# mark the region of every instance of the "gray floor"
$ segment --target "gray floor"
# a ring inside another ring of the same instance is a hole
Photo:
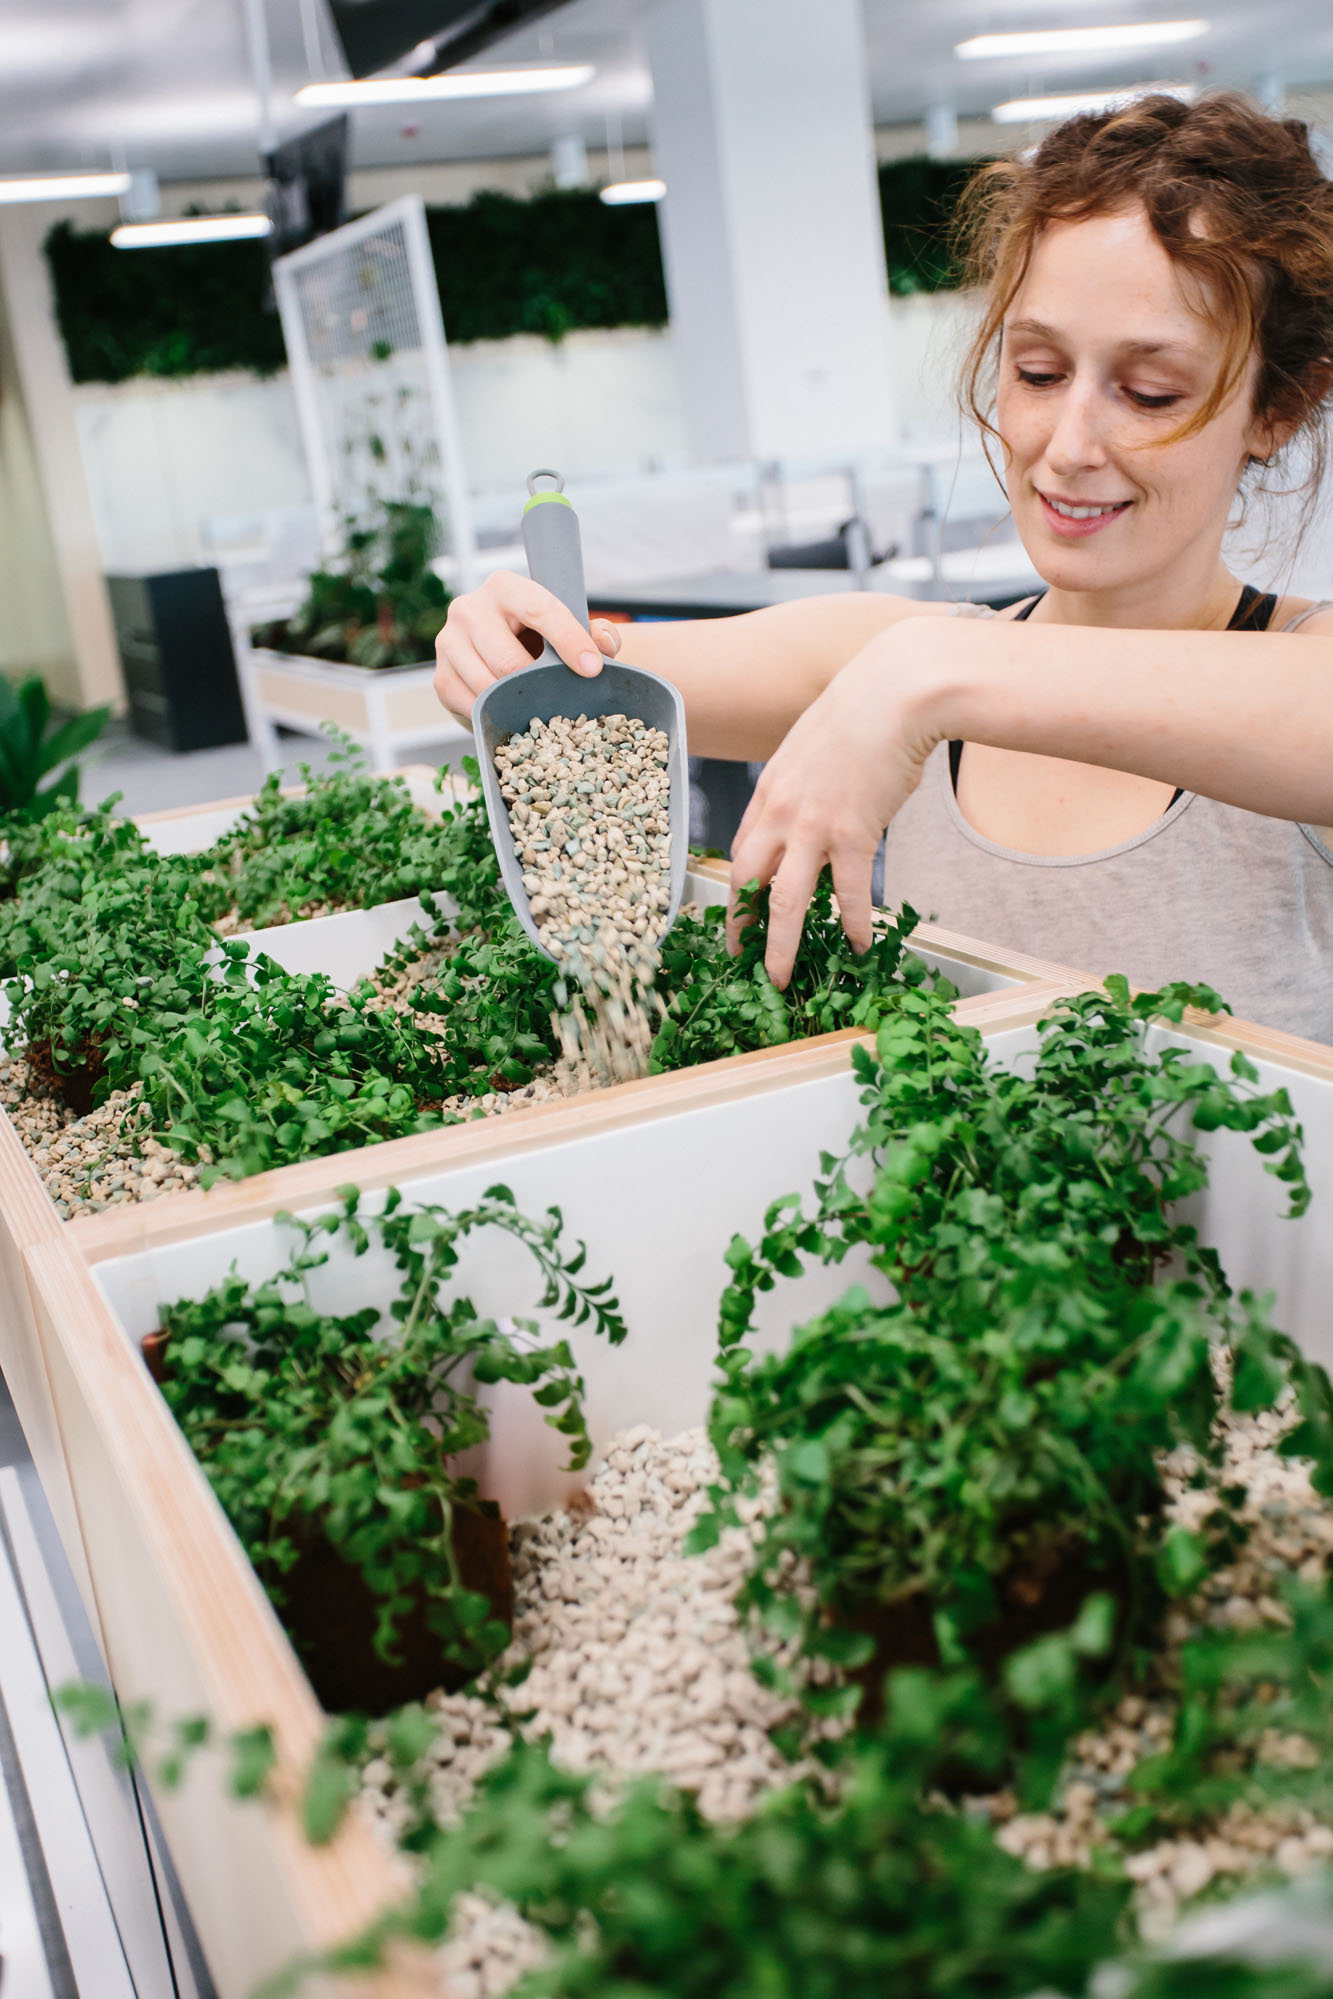
[[[251,794],[259,789],[264,776],[258,753],[247,743],[177,755],[131,734],[123,722],[112,722],[83,763],[81,795],[86,804],[96,805],[118,792],[127,815],[166,810]],[[280,732],[288,760],[284,765],[284,782],[297,782],[302,762],[320,770],[329,764],[327,745],[315,737]],[[433,762],[430,745],[412,751],[405,761]]]

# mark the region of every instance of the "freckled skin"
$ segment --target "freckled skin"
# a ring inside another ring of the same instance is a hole
[[[1205,400],[1224,361],[1223,335],[1151,229],[1142,208],[1047,226],[1006,319],[996,406],[1010,500],[1019,534],[1052,588],[1038,615],[1041,621],[1164,626],[1197,624],[1201,604],[1208,622],[1226,625],[1236,586],[1221,564],[1219,548],[1247,457],[1268,455],[1277,442],[1250,413],[1257,360],[1252,355],[1230,399],[1191,437],[1171,436]],[[1125,512],[1087,538],[1067,540],[1051,527],[1041,493],[1082,504],[1129,500]],[[1136,354],[1130,343],[1163,342],[1160,354]],[[1053,339],[1018,329],[1032,320],[1052,329]],[[1168,396],[1175,399],[1165,407],[1142,406]]]

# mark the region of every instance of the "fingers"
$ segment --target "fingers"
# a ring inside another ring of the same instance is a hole
[[[446,650],[442,632],[437,640],[437,663],[433,684],[435,693],[443,706],[465,723],[469,723],[474,702],[496,680],[485,662],[471,645],[456,634]]]
[[[528,578],[522,578],[507,572],[500,572],[488,579],[484,591],[489,601],[515,631],[522,627],[537,633],[550,643],[571,668],[591,678],[601,671],[602,659],[590,634],[552,592]]]
[[[784,989],[791,977],[807,910],[826,856],[819,846],[789,847],[772,878],[770,887],[768,937],[764,966],[776,987]]]
[[[530,579],[507,572],[496,572],[479,588],[454,599],[436,643],[437,665],[434,686],[438,698],[452,713],[467,721],[475,700],[493,682],[530,665],[547,640],[574,669],[589,678],[601,671],[603,651],[615,655],[620,645],[613,627],[602,625],[596,642],[554,594]]]
[[[619,655],[621,648],[620,626],[609,620],[593,619],[591,626],[592,635],[601,652],[613,658]]]
[[[483,663],[491,678],[502,678],[531,666],[536,655],[500,611],[480,595],[460,635],[462,647],[471,652]]]
[[[868,950],[873,940],[873,908],[871,892],[874,853],[834,851],[831,860],[834,891],[837,896],[842,927],[855,952],[861,954]]]
[[[739,890],[755,881],[761,888],[768,885],[783,856],[782,836],[764,828],[761,820],[747,833],[748,810],[732,846],[730,887],[726,928],[727,949],[734,955],[739,949],[741,934],[749,919],[739,911],[737,899]]]

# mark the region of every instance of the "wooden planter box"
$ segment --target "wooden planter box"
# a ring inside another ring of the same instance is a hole
[[[201,1290],[235,1261],[249,1275],[281,1261],[277,1208],[319,1209],[349,1177],[346,1155],[250,1183],[245,1203],[205,1198],[167,1227],[166,1203],[133,1216],[141,1240],[127,1244],[116,1215],[60,1226],[47,1206],[33,1214],[14,1276],[26,1291],[64,1489],[57,1516],[111,1674],[124,1699],[147,1699],[164,1719],[205,1711],[225,1730],[264,1720],[274,1725],[289,1779],[316,1743],[323,1718],[306,1678],[210,1489],[147,1374],[135,1345],[165,1299]],[[770,1195],[809,1184],[820,1145],[837,1145],[855,1120],[857,1094],[842,1039],[710,1067],[374,1150],[399,1154],[395,1179],[410,1199],[464,1201],[502,1175],[525,1208],[561,1202],[572,1231],[588,1237],[591,1265],[615,1275],[632,1333],[617,1353],[578,1341],[595,1438],[646,1417],[669,1431],[704,1415],[725,1244],[734,1228],[754,1228]],[[154,1799],[222,1999],[240,1999],[275,1965],[362,1922],[394,1889],[396,1866],[357,1819],[330,1849],[308,1850],[286,1804],[236,1807],[221,1797],[214,1768],[196,1769],[183,1792]],[[562,1490],[559,1443],[524,1400],[507,1395],[494,1406],[495,1439],[484,1477],[510,1512],[545,1503]],[[1052,990],[1034,987],[963,1004],[1005,1050],[1019,1054]],[[481,1301],[525,1312],[536,1300],[525,1273],[518,1293],[504,1246],[482,1243],[459,1279]],[[826,1272],[774,1303],[774,1334],[851,1278]],[[344,1303],[382,1291],[384,1272],[373,1253],[336,1275]],[[387,1996],[412,1974],[407,1966],[372,1986]]]
[[[837,1144],[856,1111],[844,1032],[366,1149],[62,1224],[7,1119],[0,1122],[0,1357],[89,1616],[123,1696],[149,1699],[164,1718],[207,1711],[223,1729],[272,1720],[291,1768],[305,1763],[322,1723],[318,1707],[278,1622],[131,1344],[143,1310],[211,1282],[214,1252],[229,1263],[238,1243],[275,1245],[274,1212],[321,1206],[346,1182],[457,1200],[503,1176],[527,1204],[559,1200],[621,1283],[628,1308],[650,1328],[626,1370],[589,1370],[590,1416],[598,1436],[647,1414],[668,1429],[699,1419],[705,1400],[723,1244],[735,1226],[753,1226],[770,1194],[808,1184],[818,1143]],[[390,1893],[396,1869],[357,1822],[329,1850],[309,1851],[285,1808],[231,1806],[204,1769],[182,1795],[157,1800],[219,1991],[230,1999],[298,1950],[355,1928]],[[1056,994],[1087,983],[1071,971],[923,927],[912,944],[960,987],[959,1015],[989,1032],[1025,1035]],[[421,914],[416,900],[291,925],[253,938],[292,969],[322,969],[347,982],[369,969]],[[559,1486],[549,1431],[514,1404],[497,1410],[493,1471],[497,1494],[512,1512],[544,1503]],[[249,800],[141,821],[164,851],[209,845]],[[586,1193],[567,1201],[568,1167],[617,1183],[619,1200],[585,1228]],[[638,1232],[656,1200],[659,1223],[645,1252],[607,1257],[608,1225],[618,1214]],[[725,895],[725,870],[702,867],[689,887],[700,901]],[[410,1966],[375,1981],[383,1994],[418,1989]],[[666,1300],[681,1350],[662,1368]],[[662,1286],[663,1259],[679,1256],[683,1287]],[[764,1160],[762,1187],[743,1187],[742,1162]],[[105,1294],[91,1273],[106,1270]]]
[[[278,769],[284,760],[275,732],[278,725],[317,736],[322,722],[331,722],[367,748],[375,771],[389,771],[405,752],[427,743],[445,746],[449,763],[456,765],[472,750],[472,735],[447,713],[433,693],[434,662],[394,668],[364,668],[252,647],[242,641],[238,646],[238,673],[249,733],[267,771]]]
[[[252,1183],[248,1202],[199,1204],[191,1225],[166,1229],[150,1210],[132,1247],[104,1216],[61,1228],[38,1216],[17,1275],[29,1293],[68,1483],[67,1521],[81,1540],[79,1572],[121,1696],[149,1700],[165,1718],[205,1710],[226,1728],[269,1720],[290,1768],[310,1750],[322,1719],[314,1695],[224,1516],[140,1360],[136,1341],[156,1324],[162,1303],[202,1292],[234,1266],[252,1281],[281,1268],[288,1250],[272,1215],[285,1204],[310,1214],[331,1203],[348,1176],[344,1158],[299,1166],[300,1196]],[[577,1340],[595,1443],[640,1420],[670,1433],[705,1416],[725,1247],[733,1231],[756,1232],[768,1201],[787,1190],[809,1192],[821,1149],[841,1147],[858,1116],[857,1090],[842,1045],[826,1043],[661,1079],[451,1134],[449,1155],[432,1158],[425,1138],[400,1142],[398,1172],[374,1177],[395,1180],[408,1200],[459,1206],[477,1198],[499,1170],[529,1212],[558,1200],[571,1231],[588,1240],[590,1272],[613,1275],[631,1333],[618,1351],[585,1334]],[[240,1999],[256,1979],[293,1953],[353,1928],[394,1888],[395,1866],[357,1821],[327,1850],[306,1849],[284,1806],[232,1807],[199,1770],[184,1793],[156,1801],[222,1999]],[[1333,1360],[1326,1308],[1333,1272],[1333,1051],[1241,1024],[1196,1023],[1153,1031],[1153,1042],[1185,1043],[1221,1068],[1240,1046],[1260,1065],[1263,1088],[1284,1084],[1303,1123],[1315,1209],[1301,1223],[1282,1220],[1285,1194],[1241,1136],[1220,1132],[1200,1139],[1212,1160],[1212,1183],[1195,1216],[1236,1284],[1277,1293],[1276,1319],[1317,1359]],[[520,1397],[501,1391],[484,1481],[511,1513],[547,1504],[561,1492],[556,1441]],[[1017,1062],[1032,1050],[1050,988],[969,1003],[998,1060]],[[506,1247],[478,1243],[457,1278],[482,1313],[525,1312],[536,1302],[527,1271],[517,1286]],[[854,1260],[785,1285],[763,1301],[762,1334],[776,1340],[862,1275]],[[339,1249],[314,1280],[316,1298],[347,1310],[385,1295],[388,1262],[376,1250],[356,1260]],[[372,1985],[386,1996],[414,1973],[404,1966]]]

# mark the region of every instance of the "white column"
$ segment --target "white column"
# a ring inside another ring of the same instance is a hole
[[[891,445],[896,435],[889,369],[888,303],[860,0],[658,0],[645,11],[644,30],[654,89],[653,133],[655,166],[668,187],[660,216],[671,318],[698,455],[704,458],[857,458]]]
[[[72,391],[55,316],[51,282],[41,244],[54,216],[48,206],[35,204],[0,208],[0,280],[14,362],[42,488],[73,656],[70,681],[53,675],[52,691],[73,705],[85,707],[105,702],[124,708],[122,675],[91,500],[77,430]]]

